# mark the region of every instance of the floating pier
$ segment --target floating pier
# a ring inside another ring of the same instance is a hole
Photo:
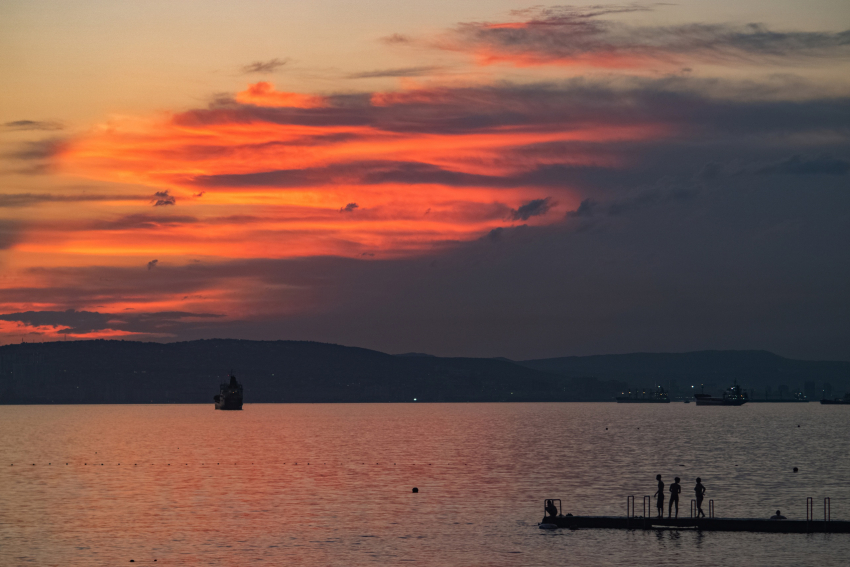
[[[692,517],[662,518],[649,516],[650,508],[647,504],[651,497],[644,497],[644,515],[640,516],[634,514],[634,497],[627,498],[627,516],[585,516],[561,515],[560,510],[560,499],[546,499],[558,503],[558,516],[546,515],[538,526],[542,528],[554,529],[558,528],[575,529],[625,529],[629,530],[688,529],[707,531],[763,532],[772,533],[850,533],[850,521],[832,521],[829,497],[824,500],[824,520],[815,520],[812,497],[807,499],[807,520],[776,520],[757,518],[726,518],[714,517],[714,502],[709,500],[709,516],[700,518],[694,517],[695,504],[692,500]]]

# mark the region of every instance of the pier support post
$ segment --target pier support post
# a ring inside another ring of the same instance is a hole
[[[806,504],[806,511],[807,531],[810,532],[811,530],[811,522],[813,519],[813,497],[807,497]]]
[[[827,498],[824,498],[824,521],[831,521],[831,501],[829,497],[825,497]]]

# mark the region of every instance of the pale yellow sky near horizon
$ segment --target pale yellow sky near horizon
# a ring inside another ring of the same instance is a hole
[[[72,2],[6,0],[0,4],[0,123],[21,120],[59,121],[73,129],[100,122],[112,114],[140,114],[202,105],[216,92],[234,93],[261,76],[242,74],[241,67],[256,61],[289,60],[273,75],[266,75],[279,89],[306,92],[347,92],[394,88],[398,78],[350,79],[349,74],[383,69],[441,65],[463,76],[473,71],[461,63],[462,56],[451,52],[385,45],[379,39],[397,32],[414,36],[440,33],[463,21],[509,21],[511,10],[532,7],[535,3],[498,0],[461,2],[445,0],[411,3],[382,0],[366,2],[323,0],[310,2],[266,1],[132,1],[77,0]],[[850,2],[827,0],[813,2],[720,0],[715,2],[687,1],[669,5],[652,5],[654,10],[609,17],[638,25],[660,25],[682,23],[763,23],[776,30],[839,31],[850,27]],[[522,71],[500,69],[497,77],[522,76]],[[489,69],[475,69],[486,78]]]

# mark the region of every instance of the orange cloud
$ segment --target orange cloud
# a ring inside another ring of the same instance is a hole
[[[276,107],[311,108],[315,108],[325,106],[325,100],[319,96],[288,92],[276,91],[273,85],[267,82],[258,82],[251,85],[244,91],[237,93],[236,100],[241,103],[259,106]]]
[[[138,333],[112,329],[106,329],[84,333],[78,333],[70,332],[70,328],[66,326],[38,325],[31,325],[9,321],[0,320],[0,344],[5,344],[17,342],[39,342],[72,339],[103,339],[124,338],[144,336],[152,336],[147,333]]]
[[[256,275],[222,280],[186,279],[179,290],[159,286],[163,278],[182,278],[195,260],[212,263],[338,256],[370,261],[419,255],[481,238],[504,226],[556,224],[583,199],[566,172],[586,168],[620,168],[632,160],[615,147],[674,135],[678,129],[639,112],[619,113],[620,101],[600,104],[598,94],[527,87],[416,88],[362,95],[343,100],[280,92],[261,82],[238,94],[236,100],[179,113],[149,117],[119,117],[67,142],[52,159],[61,173],[120,187],[134,198],[108,197],[39,205],[50,212],[17,225],[15,238],[7,245],[17,263],[18,279],[2,288],[1,313],[51,312],[79,309],[92,312],[212,312],[229,316],[268,313],[267,299],[255,305],[251,299],[260,288],[276,296],[276,313],[312,307],[311,284],[281,290]],[[139,331],[117,319],[83,335],[104,337],[132,333],[169,337],[176,322]],[[122,268],[119,276],[73,283],[75,276],[60,266],[96,265],[100,271]],[[21,331],[60,339],[70,327],[6,324],[0,335]],[[154,206],[167,198],[171,206]]]
[[[176,207],[160,207],[158,220],[140,222],[137,214],[125,225],[118,216],[95,227],[70,227],[19,243],[18,250],[36,254],[61,253],[100,256],[180,256],[203,255],[227,258],[264,257],[272,258],[379,253],[386,258],[432,249],[436,243],[475,239],[498,227],[513,224],[510,212],[526,203],[548,197],[556,205],[522,221],[533,224],[556,222],[580,201],[571,186],[545,170],[549,167],[619,167],[623,160],[603,145],[665,137],[672,133],[671,127],[641,119],[607,118],[605,114],[575,112],[575,104],[556,92],[527,93],[488,89],[420,89],[372,94],[369,104],[333,106],[317,97],[276,92],[268,83],[256,83],[237,96],[237,103],[146,120],[120,119],[70,143],[59,158],[63,170],[86,178],[144,185],[154,193],[175,196]],[[169,217],[189,214],[192,221],[167,222]],[[341,215],[340,209],[355,201],[359,207]]]

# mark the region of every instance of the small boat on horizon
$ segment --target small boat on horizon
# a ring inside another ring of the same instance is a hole
[[[696,405],[700,406],[704,405],[709,406],[740,406],[745,404],[748,400],[748,396],[736,382],[733,386],[725,390],[722,397],[716,397],[703,393],[694,395]]]
[[[241,410],[243,405],[243,387],[231,372],[229,376],[230,379],[229,383],[220,384],[220,390],[219,394],[214,396],[215,406],[215,410]]]
[[[850,393],[846,393],[844,398],[824,399],[820,400],[820,403],[824,405],[850,405]]]

